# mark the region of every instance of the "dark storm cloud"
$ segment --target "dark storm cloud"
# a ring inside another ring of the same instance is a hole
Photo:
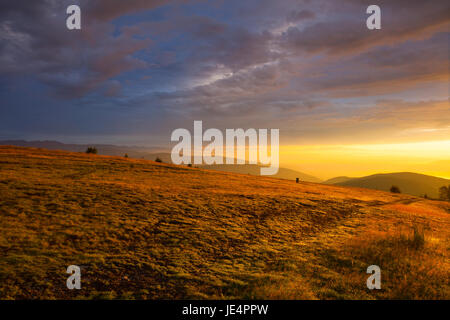
[[[112,0],[76,1],[82,8],[82,31],[70,31],[65,28],[65,9],[72,1],[48,1],[0,2],[0,84],[5,85],[17,78],[31,78],[51,89],[49,93],[86,107],[101,115],[101,108],[116,108],[114,113],[107,117],[112,128],[121,122],[121,112],[125,113],[130,124],[140,123],[145,132],[149,131],[147,123],[156,122],[161,126],[177,123],[176,117],[191,120],[195,117],[216,122],[218,127],[226,123],[235,125],[295,127],[300,118],[326,131],[324,123],[342,130],[360,116],[369,117],[356,107],[359,112],[335,111],[341,105],[338,99],[364,100],[366,107],[368,97],[385,94],[401,93],[430,83],[439,84],[448,81],[448,31],[450,11],[449,1],[381,0],[377,3],[382,9],[382,29],[373,31],[366,29],[366,8],[372,1],[359,0],[275,1],[268,0],[224,1],[176,1]],[[3,105],[11,109],[17,99],[11,99]],[[373,117],[382,117],[380,113],[372,112]],[[372,108],[383,108],[379,102]],[[379,121],[380,128],[388,122]],[[376,123],[371,117],[367,122]]]
[[[328,20],[318,22],[301,29],[294,27],[289,28],[280,41],[282,47],[293,52],[303,52],[316,53],[325,52],[329,54],[346,54],[366,50],[374,46],[392,44],[413,39],[420,39],[429,35],[438,30],[447,31],[450,21],[450,3],[445,1],[423,1],[419,0],[409,1],[378,1],[377,3],[382,9],[382,30],[378,32],[372,32],[365,27],[365,10],[371,1],[356,0],[347,2],[337,1],[333,2],[332,11]]]
[[[90,19],[96,19],[102,21],[109,21],[113,19],[123,15],[130,14],[143,10],[147,10],[155,8],[165,4],[176,2],[180,2],[182,1],[159,0],[89,0],[82,0],[82,6],[88,10]]]
[[[383,8],[383,30],[379,32],[369,32],[364,23],[367,2],[362,0],[326,2],[303,2],[303,9],[293,5],[285,15],[279,17],[281,23],[285,19],[291,23],[300,23],[300,26],[291,27],[281,34],[276,34],[271,30],[252,31],[245,25],[233,25],[199,15],[171,14],[167,19],[127,25],[117,30],[110,22],[114,18],[144,10],[150,10],[174,1],[146,1],[142,0],[122,1],[81,1],[85,23],[81,32],[70,32],[64,28],[64,10],[69,1],[46,1],[39,2],[2,4],[1,23],[0,72],[13,74],[24,73],[33,74],[53,87],[58,94],[69,97],[79,97],[103,85],[106,81],[127,71],[146,68],[152,65],[166,66],[186,81],[210,77],[220,72],[228,71],[237,75],[228,81],[223,81],[217,85],[225,90],[227,82],[232,90],[235,83],[240,82],[246,87],[253,87],[252,92],[264,91],[267,83],[242,70],[255,67],[258,73],[259,65],[267,63],[277,63],[284,58],[295,58],[303,53],[325,52],[330,55],[360,52],[376,46],[390,45],[403,41],[419,38],[442,28],[450,19],[449,5],[442,1],[382,1],[378,4]],[[183,44],[181,61],[176,59],[177,52],[158,48],[158,41],[153,42],[148,36],[176,38],[182,36],[192,40],[192,44]],[[149,48],[152,43],[157,56],[153,64],[133,55],[139,51]],[[313,20],[306,27],[302,27],[302,20]],[[318,18],[325,13],[328,19]],[[245,74],[249,76],[248,81],[244,80]],[[261,84],[261,91],[255,88]],[[323,9],[322,13],[313,10]]]
[[[93,15],[87,10],[82,10],[82,19],[89,16],[88,22],[84,23],[81,31],[69,31],[65,26],[67,1],[46,1],[34,2],[22,2],[12,5],[2,5],[0,17],[1,42],[0,51],[0,74],[19,75],[32,75],[52,87],[57,95],[72,98],[82,96],[90,91],[103,85],[105,81],[126,71],[147,67],[147,62],[133,57],[134,53],[148,47],[151,43],[151,39],[135,39],[131,33],[113,35],[114,27],[108,23],[95,21],[98,19],[104,19],[108,16],[113,18],[115,11],[107,12],[103,15],[97,16],[98,7],[105,6],[106,1],[95,1],[90,3]],[[143,2],[135,1],[129,1],[127,6],[118,6],[131,11],[143,6]]]
[[[226,68],[233,72],[238,71],[252,65],[273,61],[280,55],[270,50],[269,44],[275,38],[270,32],[266,31],[251,32],[243,26],[234,26],[211,19],[211,18],[199,16],[182,16],[174,15],[167,20],[159,21],[143,22],[130,27],[124,27],[123,32],[132,32],[139,35],[149,34],[155,37],[159,37],[163,35],[166,42],[169,39],[182,37],[186,39],[190,42],[183,46],[182,52],[185,56],[183,61],[189,76],[202,75],[211,71],[211,66],[214,68],[219,65]]]
[[[410,41],[400,46],[382,46],[354,57],[331,62],[327,66],[328,73],[320,77],[311,78],[303,85],[312,90],[319,90],[325,92],[329,95],[346,96],[356,96],[375,95],[398,91],[421,83],[445,81],[448,77],[448,52],[446,48],[447,44],[448,34],[444,33],[439,33],[429,39],[418,41]]]
[[[356,96],[394,92],[425,81],[441,81],[447,70],[441,66],[448,64],[445,56],[447,46],[446,35],[428,41],[423,41],[444,27],[448,20],[448,5],[443,2],[382,2],[383,14],[383,31],[371,32],[365,26],[367,2],[361,1],[341,2],[324,3],[323,7],[329,19],[318,18],[324,13],[318,12],[316,17],[301,10],[289,12],[291,23],[294,16],[316,19],[304,28],[299,27],[289,28],[286,32],[278,34],[271,30],[252,31],[198,18],[192,18],[191,23],[184,23],[183,18],[160,23],[165,31],[178,29],[173,25],[181,22],[196,44],[195,52],[184,59],[185,65],[181,77],[185,76],[188,82],[203,77],[206,81],[189,89],[176,90],[169,93],[155,94],[161,106],[172,109],[195,110],[205,109],[205,116],[214,109],[221,110],[241,110],[243,102],[259,101],[261,110],[265,110],[277,104],[275,100],[284,98],[290,85],[300,99],[314,92],[322,94],[327,91],[329,96]],[[310,54],[317,51],[328,54],[318,60]],[[212,34],[196,32],[200,30],[208,30],[210,25]],[[298,102],[299,109],[305,105]],[[386,63],[393,63],[388,69]]]
[[[299,11],[293,11],[289,13],[286,19],[286,21],[292,23],[296,23],[303,20],[312,19],[316,17],[316,15],[314,12],[307,10],[301,10]]]
[[[228,30],[228,32],[213,38],[206,44],[200,47],[199,57],[194,60],[201,61],[206,61],[214,63],[219,63],[231,69],[231,71],[237,71],[248,66],[262,63],[274,60],[278,55],[269,51],[268,45],[273,36],[268,32],[256,33],[251,33],[242,28]]]
[[[301,110],[315,105],[304,102],[336,97],[365,97],[402,91],[420,84],[446,81],[448,76],[447,33],[439,33],[429,39],[418,41],[410,41],[400,46],[381,46],[362,54],[341,59],[331,59],[323,58],[320,63],[297,63],[281,59],[274,63],[258,64],[207,84],[196,86],[191,89],[180,90],[152,95],[148,98],[149,102],[157,100],[160,105],[172,110],[180,109],[184,112],[191,110],[206,117],[217,112],[234,118],[234,113],[251,117],[254,114],[246,114],[251,108],[244,109],[246,105],[257,105],[262,110],[278,109],[279,113],[293,112],[296,108]]]

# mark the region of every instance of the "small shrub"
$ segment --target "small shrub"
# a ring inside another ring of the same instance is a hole
[[[128,158],[128,154],[127,153],[123,156],[126,158]]]
[[[450,200],[450,184],[448,187],[444,186],[443,185],[440,189],[439,187],[439,199],[442,200]]]
[[[398,186],[394,186],[394,185],[390,188],[390,192],[393,193],[401,193],[400,188]]]
[[[413,228],[414,234],[413,232],[413,237],[410,241],[413,247],[413,248],[418,249],[422,248],[425,244],[425,238],[424,231],[419,229],[417,226],[414,226]]]
[[[425,245],[425,239],[424,228],[420,227],[416,225],[412,225],[412,234],[408,232],[406,233],[401,232],[397,239],[397,245],[400,247],[418,250],[424,247]],[[394,240],[396,238],[394,238],[390,240]]]
[[[158,156],[155,160],[155,162],[162,163],[163,162]]]
[[[96,148],[94,147],[88,147],[86,151],[87,154],[97,154],[98,152]]]

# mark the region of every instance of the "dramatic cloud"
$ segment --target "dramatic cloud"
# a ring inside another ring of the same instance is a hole
[[[87,9],[88,16],[90,19],[94,19],[102,21],[109,21],[120,16],[135,13],[142,10],[148,10],[156,8],[162,5],[172,3],[177,1],[163,0],[125,0],[127,1],[119,0],[81,0],[81,6],[85,9]]]
[[[84,23],[81,31],[70,31],[65,28],[65,10],[69,1],[43,1],[19,5],[2,5],[0,17],[0,42],[0,74],[6,74],[10,76],[25,75],[31,75],[51,86],[56,94],[65,97],[79,97],[102,85],[107,80],[126,71],[147,67],[147,62],[133,57],[134,53],[150,46],[151,39],[135,39],[131,33],[114,34],[114,27],[109,24],[96,22],[89,10],[82,11],[82,16],[91,18],[89,23]],[[104,1],[93,1],[100,6]],[[128,10],[132,10],[132,0]]]
[[[268,0],[226,1],[174,1],[114,0],[74,1],[82,8],[82,31],[69,31],[65,26],[66,8],[72,1],[37,1],[0,3],[0,122],[6,134],[27,130],[49,134],[81,131],[85,134],[145,136],[161,139],[176,126],[183,126],[195,119],[201,119],[214,127],[280,127],[286,140],[294,140],[301,136],[305,139],[341,139],[374,138],[378,130],[390,131],[392,137],[401,137],[403,130],[409,130],[411,139],[419,139],[419,134],[438,136],[437,132],[444,132],[449,110],[445,108],[448,97],[448,29],[450,25],[450,4],[446,1],[399,0],[395,1],[380,0],[377,4],[382,8],[382,30],[368,30],[365,23],[367,6],[373,3],[363,0],[274,1]],[[427,114],[417,119],[408,114],[413,111]],[[73,122],[81,120],[85,121],[82,126]],[[33,98],[25,100],[23,92]],[[97,120],[90,120],[91,113]]]
[[[418,1],[380,1],[376,4],[382,7],[382,32],[372,32],[365,27],[362,14],[371,1],[350,1],[344,4],[339,1],[332,2],[335,6],[327,19],[308,26],[306,28],[290,27],[283,36],[281,44],[285,49],[293,53],[303,52],[314,53],[325,52],[332,55],[360,52],[379,45],[390,45],[413,39],[422,39],[439,30],[444,31],[448,30],[450,19],[450,5],[442,1],[434,1],[426,2]]]
[[[314,12],[307,10],[301,10],[299,11],[294,11],[290,12],[286,19],[288,23],[296,23],[300,21],[308,19],[312,19],[316,17],[316,15]]]

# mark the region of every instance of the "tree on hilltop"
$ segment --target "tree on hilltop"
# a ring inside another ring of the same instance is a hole
[[[86,151],[87,154],[97,154],[98,152],[96,148],[94,147],[88,147]]]

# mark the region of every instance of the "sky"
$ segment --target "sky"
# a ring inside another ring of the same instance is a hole
[[[193,120],[203,120],[203,128],[276,128],[280,130],[280,165],[305,172],[323,179],[341,175],[360,176],[379,172],[414,171],[450,178],[449,34],[450,2],[438,0],[380,0],[375,2],[381,9],[381,30],[368,30],[366,8],[374,1],[356,0],[283,0],[207,1],[117,0],[47,1],[0,1],[0,139],[53,140],[69,143],[108,143],[120,145],[156,146],[171,149],[170,134],[176,128],[193,129]],[[67,30],[66,25],[66,7],[77,3],[81,9],[81,30]]]

